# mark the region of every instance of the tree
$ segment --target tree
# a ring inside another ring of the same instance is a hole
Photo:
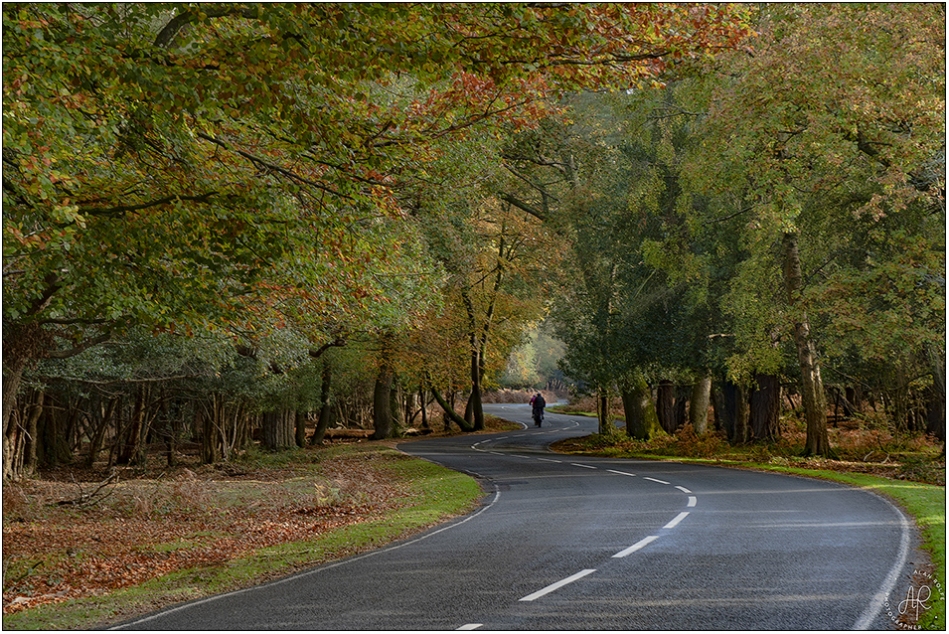
[[[758,246],[762,263],[768,262],[766,252],[782,254],[767,264],[779,270],[785,297],[782,303],[782,328],[789,328],[796,350],[808,429],[807,453],[828,454],[819,343],[822,339],[814,329],[817,296],[850,291],[837,282],[860,270],[862,275],[877,276],[881,264],[866,237],[875,234],[884,218],[899,227],[898,236],[922,238],[933,217],[944,217],[943,184],[931,168],[936,157],[944,156],[944,11],[930,5],[870,6],[833,5],[789,6],[766,7],[762,15],[762,37],[753,57],[732,60],[731,80],[720,81],[713,91],[702,160],[691,171],[704,192],[720,196],[729,189],[749,203],[741,236],[745,247]],[[913,286],[920,272],[942,267],[929,255],[902,270],[902,284]],[[928,342],[944,347],[940,328],[928,328],[912,346]],[[941,229],[929,234],[941,245],[944,234]]]
[[[4,61],[3,203],[4,207],[4,431],[6,437],[23,373],[36,359],[69,357],[136,328],[161,332],[220,331],[252,349],[276,331],[291,327],[315,352],[345,331],[366,331],[386,322],[385,312],[407,311],[391,281],[432,272],[431,262],[416,258],[419,241],[399,194],[407,184],[422,181],[439,144],[486,125],[527,126],[549,108],[548,98],[579,88],[624,87],[657,77],[668,61],[728,46],[745,32],[744,9],[703,5],[579,5],[572,7],[495,4],[300,5],[190,4],[61,5],[25,4],[3,7]]]

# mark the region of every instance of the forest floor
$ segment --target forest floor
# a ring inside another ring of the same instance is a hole
[[[201,465],[196,455],[179,455],[179,465],[168,468],[158,447],[145,467],[126,467],[109,472],[102,463],[90,469],[70,465],[42,472],[35,478],[3,485],[3,629],[82,629],[117,622],[185,600],[259,583],[300,569],[367,550],[469,511],[483,493],[470,478],[397,452],[394,441],[343,439],[315,447],[279,453],[250,451],[225,464]],[[488,432],[516,428],[512,424],[487,417]]]

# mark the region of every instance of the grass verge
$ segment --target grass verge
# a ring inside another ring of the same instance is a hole
[[[484,495],[478,483],[470,477],[423,460],[408,457],[392,449],[377,446],[372,453],[377,476],[382,475],[388,485],[398,486],[403,492],[403,503],[362,521],[329,530],[308,539],[290,541],[260,548],[225,562],[174,571],[144,582],[96,596],[46,604],[4,616],[3,629],[77,629],[100,628],[182,602],[242,588],[279,578],[317,565],[369,550],[411,535],[437,523],[472,510]],[[354,446],[352,451],[365,451]]]

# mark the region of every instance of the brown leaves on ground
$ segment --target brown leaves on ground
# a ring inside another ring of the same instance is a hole
[[[700,458],[715,461],[767,463],[800,468],[859,473],[945,486],[945,455],[941,453],[941,443],[932,437],[920,434],[900,436],[884,430],[842,425],[828,430],[834,457],[803,457],[804,432],[793,428],[784,430],[780,438],[771,442],[752,442],[739,445],[730,445],[722,432],[711,432],[699,437],[688,423],[672,435],[664,435],[646,442],[632,439],[622,434],[615,437],[596,435],[562,440],[552,445],[555,450],[566,453],[619,456]]]
[[[338,527],[358,523],[406,503],[406,493],[390,483],[382,469],[387,458],[377,451],[337,454],[334,458],[276,468],[256,467],[246,470],[233,466],[165,469],[161,477],[136,477],[131,469],[121,473],[109,496],[96,505],[81,507],[56,504],[95,488],[94,483],[76,484],[99,476],[83,470],[56,472],[58,480],[40,479],[5,485],[3,495],[3,612],[7,614],[46,603],[97,595],[141,583],[176,570],[224,563],[264,547],[311,538]],[[319,456],[319,450],[308,450],[304,455]]]

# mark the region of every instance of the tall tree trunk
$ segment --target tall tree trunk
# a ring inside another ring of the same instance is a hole
[[[307,442],[306,435],[306,429],[307,413],[302,411],[297,411],[295,415],[295,443],[297,447],[302,448],[306,447]]]
[[[402,414],[402,408],[399,397],[399,386],[397,378],[394,378],[393,382],[390,388],[389,399],[389,409],[393,427],[393,435],[398,434],[400,429],[404,428],[404,424]]]
[[[656,411],[659,422],[665,432],[670,434],[674,433],[676,428],[675,415],[675,386],[673,382],[669,380],[661,380],[657,388]]]
[[[770,441],[779,437],[780,406],[781,390],[780,381],[778,376],[758,374],[755,379],[757,386],[751,396],[751,431],[754,439],[760,441]]]
[[[149,393],[144,384],[138,384],[136,391],[136,396],[131,417],[131,424],[124,443],[117,460],[117,464],[144,464],[145,456],[144,438],[147,432],[145,428],[146,422],[146,403]]]
[[[677,385],[675,389],[674,424],[673,431],[677,430],[686,424],[687,406],[691,390],[688,386]]]
[[[730,442],[735,445],[745,444],[750,438],[749,415],[749,397],[746,389],[743,384],[737,384],[727,381],[723,387],[726,415],[726,430]]]
[[[296,447],[296,414],[294,410],[279,410],[271,412],[265,412],[262,419],[263,445],[266,449],[280,451]]]
[[[626,425],[626,435],[641,440],[648,440],[663,433],[652,398],[651,391],[643,375],[639,374],[630,379],[624,386],[621,396],[623,402]]]
[[[827,431],[823,386],[819,366],[806,312],[802,304],[803,280],[797,234],[789,232],[784,235],[785,254],[786,258],[784,272],[789,305],[794,313],[794,336],[801,375],[806,423],[806,431],[805,454],[827,456],[831,453]]]
[[[729,441],[734,445],[741,445],[751,440],[751,425],[749,420],[751,416],[750,397],[747,390],[743,384],[736,384],[729,382],[731,389],[725,395],[726,408],[729,407],[728,402],[730,398],[734,399],[734,421],[735,426],[734,433],[729,435]]]
[[[598,388],[597,393],[598,434],[612,434],[612,423],[610,413],[609,393],[603,388]]]
[[[43,411],[43,405],[45,394],[43,390],[39,390],[37,394],[36,401],[32,404],[27,422],[25,427],[26,435],[26,446],[23,465],[18,475],[26,477],[29,477],[35,474],[38,466],[38,422]]]
[[[711,376],[707,373],[698,378],[693,386],[690,403],[691,403],[689,414],[690,422],[696,434],[701,436],[707,433],[707,426],[708,410],[710,402],[711,386]]]
[[[484,418],[482,402],[481,370],[480,353],[480,347],[476,343],[471,354],[471,373],[472,391],[468,401],[471,406],[471,422],[475,431],[484,430]]]

